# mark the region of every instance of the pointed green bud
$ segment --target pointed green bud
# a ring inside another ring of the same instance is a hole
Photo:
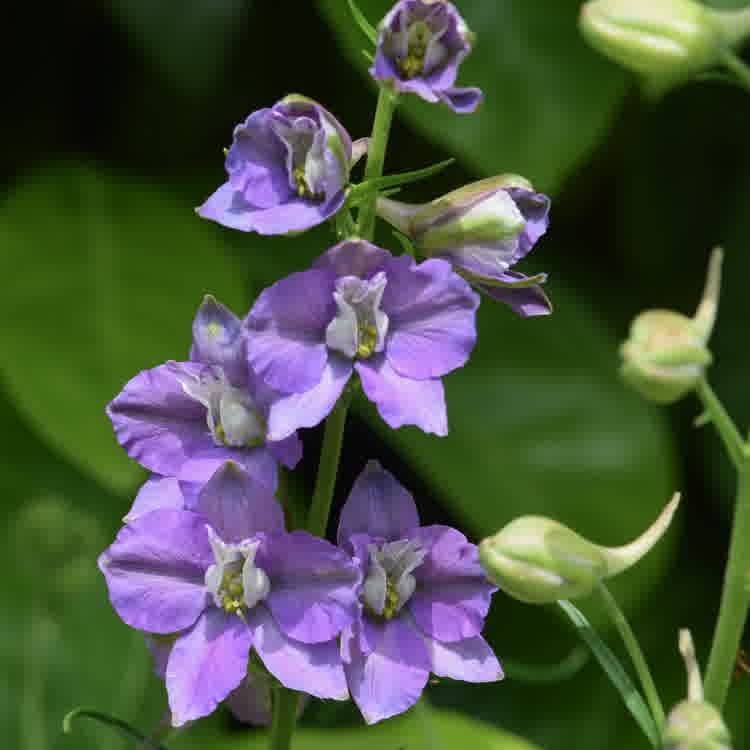
[[[669,404],[679,399],[694,389],[713,359],[707,345],[715,320],[720,288],[722,253],[720,249],[715,249],[711,258],[702,300],[693,319],[670,310],[649,310],[638,315],[632,323],[629,336],[621,348],[622,363],[621,374],[627,383],[647,399],[656,403]]]
[[[712,705],[704,700],[701,676],[695,654],[691,634],[686,630],[681,630],[679,636],[679,647],[685,663],[688,677],[688,698],[676,705],[669,714],[663,736],[663,745],[666,750],[731,750],[731,736],[718,710]]]
[[[479,546],[480,561],[489,578],[508,594],[526,603],[542,604],[588,596],[602,579],[618,574],[640,560],[656,543],[668,528],[680,500],[677,493],[658,518],[647,531],[632,543],[621,547],[609,548],[594,544],[559,522],[544,517],[526,516],[515,519],[493,536],[482,541]]]
[[[581,7],[580,27],[584,36],[595,49],[633,71],[651,76],[680,78],[705,69],[719,62],[725,41],[722,25],[711,11],[696,0],[592,0]]]

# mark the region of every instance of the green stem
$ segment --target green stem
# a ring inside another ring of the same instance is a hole
[[[603,582],[599,582],[597,589],[604,606],[619,632],[637,673],[654,720],[659,730],[663,728],[665,721],[664,709],[650,671],[637,639],[624,614]]]
[[[273,714],[269,750],[289,750],[296,721],[299,697],[298,692],[284,688],[280,688],[275,691],[273,699]]]
[[[750,589],[747,584],[750,571],[750,459],[746,459],[739,471],[736,507],[719,613],[709,657],[704,686],[705,699],[721,711],[725,703],[750,602]]]
[[[736,75],[739,82],[745,90],[750,91],[750,68],[743,60],[730,50],[722,52],[721,61],[726,68]]]
[[[710,9],[709,12],[721,26],[724,40],[729,46],[734,47],[740,46],[750,35],[750,6],[744,8],[731,10]]]
[[[372,180],[382,176],[383,169],[390,128],[397,101],[398,94],[385,87],[381,87],[379,95],[364,175],[364,181]],[[377,191],[374,190],[360,205],[358,216],[358,235],[365,240],[371,241],[374,235],[376,212]]]
[[[737,469],[741,468],[745,462],[746,448],[741,434],[705,378],[701,378],[695,391],[703,404],[708,416],[713,423],[732,461]]]
[[[326,420],[322,448],[314,493],[308,516],[306,528],[313,535],[325,537],[337,473],[347,413],[351,397],[351,392],[347,387]]]

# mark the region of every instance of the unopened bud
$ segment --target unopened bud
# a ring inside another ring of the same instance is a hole
[[[724,38],[721,24],[710,10],[695,0],[592,0],[581,7],[580,27],[583,34],[594,48],[629,69],[638,73],[657,76],[680,77],[706,69],[719,61]]]
[[[679,636],[679,647],[685,662],[688,679],[688,697],[676,705],[669,714],[663,735],[663,743],[665,750],[731,750],[731,736],[718,710],[712,705],[704,700],[701,676],[695,656],[691,634],[686,630],[681,630]]]
[[[668,528],[679,501],[679,495],[675,495],[660,516],[648,530],[631,544],[620,547],[610,548],[594,544],[559,522],[544,517],[526,516],[514,520],[495,535],[482,541],[479,546],[480,561],[489,578],[508,594],[526,603],[543,604],[565,599],[579,598],[590,594],[602,579],[615,575],[633,565],[654,546]]]
[[[629,336],[621,348],[622,364],[621,373],[626,382],[647,399],[656,403],[667,404],[676,401],[695,388],[713,358],[707,346],[715,319],[719,293],[722,250],[716,249],[712,255],[703,297],[695,316],[691,318],[669,310],[649,310],[638,315],[632,323]]]

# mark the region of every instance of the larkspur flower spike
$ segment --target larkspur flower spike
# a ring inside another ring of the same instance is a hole
[[[546,279],[546,274],[538,274],[531,278],[510,268],[531,251],[548,227],[549,197],[535,191],[525,178],[515,175],[500,175],[466,185],[426,204],[414,205],[380,197],[377,204],[378,214],[410,239],[421,256],[441,258],[451,263],[456,271],[480,291],[511,306],[516,313],[525,317],[551,313],[551,304],[540,286]]]
[[[479,546],[480,561],[489,578],[510,596],[529,604],[547,604],[563,599],[573,599],[589,595],[602,579],[616,575],[638,562],[659,540],[668,529],[680,500],[677,493],[651,527],[632,543],[621,547],[609,548],[594,544],[559,522],[544,517],[524,516],[513,520],[495,535],[482,541]]]
[[[456,112],[469,113],[474,111],[482,99],[482,92],[477,88],[458,88],[454,86],[461,60],[471,51],[474,38],[463,19],[452,4],[443,0],[399,0],[380,24],[375,59],[369,73],[377,80],[391,86],[398,92],[414,93],[429,102],[443,101]]]
[[[235,128],[233,141],[227,153],[225,163],[228,179],[196,210],[199,215],[231,228],[271,235],[301,232],[314,226],[333,216],[343,205],[351,167],[367,144],[366,140],[358,141],[358,148],[354,149],[350,136],[329,111],[316,102],[300,95],[289,95],[270,108],[258,110]]]

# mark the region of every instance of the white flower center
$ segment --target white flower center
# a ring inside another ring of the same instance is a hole
[[[270,581],[265,571],[254,564],[259,541],[247,541],[236,544],[227,544],[221,540],[211,527],[207,526],[208,537],[214,554],[215,563],[208,568],[205,575],[205,584],[208,590],[213,596],[216,606],[228,613],[234,613],[242,617],[245,611],[251,609],[270,594]]]
[[[395,616],[414,593],[416,586],[416,581],[412,573],[423,561],[426,555],[419,541],[412,539],[387,543],[379,547],[373,544],[369,545],[370,565],[363,587],[362,597],[365,605],[373,613],[389,620]]]
[[[326,343],[328,347],[342,353],[349,358],[359,357],[366,358],[383,350],[389,323],[388,316],[379,308],[387,281],[384,272],[378,272],[371,280],[364,280],[351,276],[343,277],[337,280],[333,295],[337,306],[337,314],[326,329]]]
[[[255,447],[265,440],[266,427],[263,420],[246,391],[236,388],[227,381],[222,368],[214,366],[199,377],[180,369],[175,374],[185,393],[205,406],[207,410],[207,424],[216,444],[231,447]]]

